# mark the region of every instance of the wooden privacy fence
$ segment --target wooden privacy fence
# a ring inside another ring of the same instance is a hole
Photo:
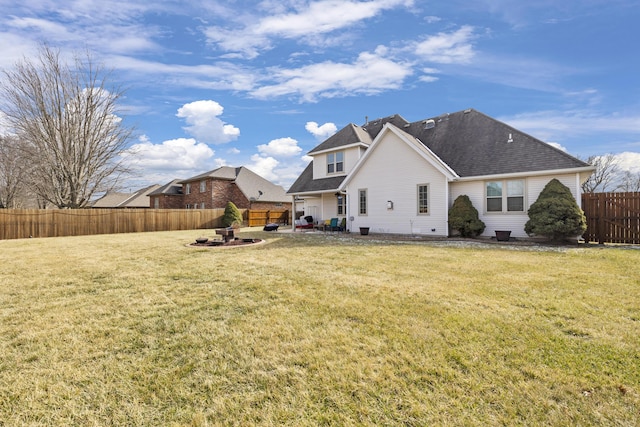
[[[0,239],[13,239],[34,237],[51,237],[157,231],[167,231],[197,229],[209,229],[221,227],[224,209],[207,209],[197,210],[175,209],[78,209],[56,210],[20,209],[0,209]]]
[[[290,215],[288,210],[260,210],[252,209],[248,211],[248,226],[263,226],[269,223],[288,224],[289,222],[289,215]]]
[[[587,229],[583,236],[586,242],[597,241],[601,244],[608,243],[640,244],[640,192],[627,192],[625,193],[588,193],[582,194],[582,205],[587,221]]]

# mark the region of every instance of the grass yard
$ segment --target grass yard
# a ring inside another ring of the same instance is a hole
[[[247,248],[219,249],[186,247],[201,231],[174,232],[0,241],[0,426],[207,426],[230,425],[292,426],[571,425],[640,426],[640,250],[582,247],[564,250],[532,251],[497,245],[486,248],[443,247],[420,243],[370,241],[329,235],[245,233],[246,237],[268,238],[269,243]]]

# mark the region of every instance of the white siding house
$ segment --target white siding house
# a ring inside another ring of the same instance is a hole
[[[362,127],[350,124],[309,152],[313,160],[288,191],[293,198],[304,200],[304,213],[319,221],[331,218],[345,218],[348,230],[354,231],[367,226],[371,233],[382,233],[449,236],[448,211],[458,196],[467,194],[486,226],[483,236],[493,236],[496,230],[510,230],[513,237],[527,237],[524,227],[529,218],[527,212],[547,183],[555,178],[569,188],[579,205],[581,184],[593,173],[593,167],[545,143],[475,110],[471,109],[410,123],[397,115],[365,123]]]

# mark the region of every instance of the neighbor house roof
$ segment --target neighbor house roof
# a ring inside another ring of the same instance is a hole
[[[274,184],[245,167],[234,167],[225,166],[206,172],[178,182],[179,184],[190,182],[199,181],[205,179],[213,179],[234,181],[237,186],[247,199],[253,199],[265,202],[289,202],[292,200],[287,196],[283,187]]]
[[[180,180],[175,179],[170,182],[158,188],[149,194],[150,196],[155,195],[182,195],[182,187],[180,183],[179,185]]]
[[[117,192],[107,192],[104,196],[93,203],[92,207],[97,208],[147,208],[150,206],[149,199],[149,194],[158,189],[161,185],[156,184],[131,193]]]

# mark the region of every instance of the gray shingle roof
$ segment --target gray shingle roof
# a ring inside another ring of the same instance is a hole
[[[341,176],[319,179],[313,180],[313,162],[310,162],[303,172],[291,186],[287,193],[319,192],[336,191],[346,176]]]
[[[320,152],[354,144],[359,144],[370,145],[372,141],[370,134],[360,127],[351,123],[310,151],[309,154]]]
[[[387,122],[419,140],[461,177],[469,177],[578,168],[590,166],[588,164],[540,140],[473,109],[460,111],[410,123],[399,115],[395,115],[370,121],[361,126],[350,124],[309,152],[312,154],[353,144],[359,142],[369,145],[379,133]],[[288,193],[299,193],[337,189],[345,177],[328,178],[313,180],[311,163],[290,188]]]
[[[109,192],[93,203],[92,207],[97,208],[147,208],[150,206],[149,195],[155,192],[161,186],[155,184],[131,193]]]
[[[426,120],[411,123],[401,129],[418,139],[456,172],[460,177],[466,177],[577,168],[589,165],[544,142],[473,109],[470,109],[433,118],[433,127],[429,129],[426,125]]]
[[[179,183],[180,180],[175,179],[168,183],[160,187],[148,195],[182,195],[182,187]]]

